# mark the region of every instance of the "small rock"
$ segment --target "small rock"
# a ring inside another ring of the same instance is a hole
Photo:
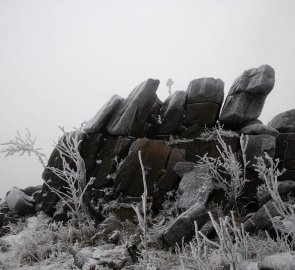
[[[261,262],[259,262],[259,270],[294,270],[295,268],[295,252],[283,252],[285,253],[280,253],[268,256],[261,260]]]
[[[277,137],[279,134],[279,132],[275,129],[269,126],[268,126],[261,124],[253,124],[246,126],[241,129],[240,132],[241,133],[248,135],[259,135],[263,134],[272,136]]]
[[[13,211],[19,215],[22,216],[29,214],[31,214],[35,212],[34,205],[34,201],[32,197],[27,195],[21,190],[18,188],[14,187],[8,192],[6,197],[5,200],[10,210]]]
[[[263,206],[253,215],[244,223],[244,227],[245,231],[251,233],[251,234],[255,234],[264,229],[266,226],[271,227],[272,225],[268,215],[265,209],[266,206],[269,212],[272,217],[278,216],[278,213],[276,209],[273,204],[273,200],[270,200]]]
[[[175,248],[176,244],[181,245],[183,240],[186,242],[191,240],[195,233],[194,221],[197,221],[198,227],[201,228],[210,218],[206,212],[206,208],[203,204],[198,202],[189,209],[176,218],[164,231],[162,235],[164,243],[167,247]]]
[[[177,174],[178,176],[182,178],[184,175],[184,174],[189,172],[193,170],[196,165],[197,164],[193,162],[189,162],[186,161],[182,162],[177,162],[173,169]]]

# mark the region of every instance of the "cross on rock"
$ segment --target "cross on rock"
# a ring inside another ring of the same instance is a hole
[[[171,88],[174,83],[174,81],[170,78],[169,78],[166,83],[166,87],[167,85],[169,89],[168,90],[170,96],[172,92],[171,89]]]

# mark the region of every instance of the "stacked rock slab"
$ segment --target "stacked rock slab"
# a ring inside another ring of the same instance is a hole
[[[279,114],[272,119],[268,124],[269,127],[274,128],[281,133],[276,137],[276,149],[275,158],[279,158],[281,168],[285,168],[286,172],[279,178],[282,180],[295,179],[295,110],[290,110]]]
[[[205,126],[210,127],[214,126],[218,118],[220,110],[224,97],[224,85],[223,81],[219,79],[209,78],[199,78],[201,79],[196,79],[190,82],[187,91],[187,97],[185,107],[185,112],[184,125],[188,128],[192,129],[193,126],[196,131],[198,127],[203,127]]]
[[[146,121],[148,118],[153,107],[157,100],[156,90],[157,90],[159,84],[159,80],[148,79],[148,80],[138,85],[131,93],[118,107],[115,111],[108,123],[106,128],[108,133],[115,136],[127,136],[142,137],[147,127]]]
[[[143,191],[142,173],[138,157],[138,150],[142,151],[142,158],[146,175],[146,179],[148,191],[148,194],[152,195],[154,191],[155,185],[160,185],[162,189],[167,191],[176,187],[179,180],[174,174],[172,170],[174,166],[177,162],[184,161],[185,157],[185,152],[180,149],[173,148],[167,145],[167,142],[159,140],[149,140],[145,138],[136,140],[131,146],[128,155],[120,167],[115,181],[115,188],[118,193],[134,197],[140,197]]]
[[[176,91],[166,99],[160,111],[161,123],[158,132],[158,134],[165,135],[177,134],[181,128],[181,124],[184,113],[184,107],[186,100],[187,96],[186,92],[182,91]]]
[[[115,111],[122,103],[124,99],[116,95],[115,95],[111,97],[111,98],[96,114],[92,119],[87,122],[83,128],[83,131],[88,134],[91,133],[95,133],[103,131],[103,130],[108,122]]]
[[[132,142],[132,140],[126,137],[122,137],[116,138],[108,136],[99,133],[95,133],[85,137],[81,145],[81,155],[84,160],[87,177],[87,179],[94,178],[94,182],[91,186],[91,190],[96,190],[94,189],[109,187],[113,185],[115,175],[118,167],[120,163],[127,155]],[[95,196],[95,191],[92,191],[94,198]]]
[[[220,115],[220,121],[226,129],[238,130],[249,123],[255,121],[260,115],[265,101],[267,96],[273,88],[275,80],[275,74],[273,68],[267,65],[263,65],[258,68],[250,69],[244,72],[241,76],[236,79],[231,88],[225,102]]]

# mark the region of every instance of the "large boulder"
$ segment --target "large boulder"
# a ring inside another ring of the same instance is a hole
[[[136,140],[131,146],[128,155],[119,168],[117,176],[115,180],[115,188],[119,193],[121,192],[126,195],[137,197],[143,193],[143,186],[142,173],[138,157],[138,151],[141,150],[143,163],[145,170],[148,193],[152,194],[156,184],[157,186],[160,182],[162,186],[169,186],[172,188],[176,184],[173,179],[170,179],[164,175],[167,174],[173,173],[172,169],[177,162],[184,160],[184,151],[177,149],[173,150],[173,147],[168,146],[167,141],[155,140],[149,140],[145,138]],[[164,185],[167,180],[169,182]],[[165,177],[165,180],[161,179]]]
[[[239,77],[235,81],[232,86],[226,99],[220,115],[220,122],[224,124],[225,128],[229,128],[234,130],[238,130],[246,124],[256,119],[260,116],[262,110],[267,96],[273,88],[275,80],[275,73],[273,68],[268,65],[264,65],[257,68],[247,70]]]
[[[185,115],[184,124],[188,127],[196,124],[200,126],[214,126],[219,115],[219,113],[224,96],[224,85],[223,81],[219,79],[209,78],[202,78],[191,81],[187,90],[187,97],[185,111]]]
[[[206,206],[209,196],[213,190],[213,180],[209,173],[209,169],[204,166],[198,166],[189,172],[185,173],[180,181],[179,186],[177,191],[179,196],[177,206],[179,208],[187,210],[193,205],[197,203],[197,202],[202,203]]]
[[[161,109],[161,123],[158,132],[158,134],[164,135],[168,135],[177,133],[178,131],[179,126],[183,117],[184,111],[184,107],[187,95],[186,92],[182,91],[176,91],[166,99]]]
[[[162,234],[164,244],[168,247],[174,248],[177,243],[180,247],[183,241],[187,242],[191,240],[195,233],[195,229],[194,222],[195,220],[200,228],[210,219],[208,214],[206,212],[206,206],[202,203],[198,202],[189,209],[176,218],[167,228],[165,228]]]
[[[293,109],[279,114],[274,117],[267,125],[278,130],[279,132],[284,133],[294,133],[295,131],[295,109]]]
[[[190,82],[190,83],[187,90],[188,97],[187,98],[187,103],[190,104],[195,103],[212,102],[218,104],[222,104],[224,96],[224,83],[221,79],[207,78],[199,78],[201,79],[196,79]]]
[[[34,213],[35,209],[34,208],[34,199],[30,196],[26,195],[23,191],[18,188],[14,187],[7,194],[5,200],[9,209],[14,212],[21,216],[25,216],[25,215]]]
[[[116,95],[115,95],[111,97],[111,98],[96,114],[96,115],[83,126],[83,131],[88,134],[90,133],[94,133],[101,132],[117,108],[120,106],[124,99]]]
[[[264,153],[266,152],[272,158],[274,158],[275,154],[276,144],[276,138],[270,135],[267,135],[264,134],[260,135],[248,135],[249,140],[248,143],[246,150],[246,157],[247,161],[250,161],[250,166],[252,167],[257,161],[255,157],[264,157]]]
[[[148,126],[147,120],[153,107],[157,100],[156,91],[159,84],[159,80],[148,79],[137,86],[130,94],[118,107],[115,111],[108,123],[106,128],[108,133],[115,136],[131,136],[140,137],[144,135],[146,130]]]
[[[116,138],[96,133],[88,136],[84,139],[81,145],[81,155],[84,160],[87,177],[88,182],[90,178],[94,178],[91,188],[95,190],[100,188],[109,187],[113,185],[117,170],[119,166],[123,159],[127,156],[129,148],[132,142],[129,138],[120,137]],[[93,191],[93,196],[97,197],[96,193],[97,192]]]

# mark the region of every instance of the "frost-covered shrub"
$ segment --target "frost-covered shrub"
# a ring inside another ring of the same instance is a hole
[[[45,261],[50,262],[59,258],[65,256],[71,244],[71,240],[69,228],[61,223],[51,222],[50,223],[50,219],[42,215],[38,215],[37,217],[33,217],[28,219],[28,223],[26,228],[19,234],[19,240],[15,246],[17,259],[20,265],[32,264],[34,262],[38,262]]]
[[[246,150],[248,143],[248,137],[241,135],[240,138],[241,154],[241,158],[238,157],[237,154],[232,151],[231,146],[226,144],[222,137],[222,133],[220,128],[215,129],[218,143],[219,145],[216,146],[220,156],[217,158],[210,157],[206,155],[202,157],[199,156],[199,160],[198,164],[202,166],[206,166],[216,182],[216,186],[224,190],[226,196],[229,201],[234,207],[239,216],[240,214],[240,210],[238,206],[237,199],[242,195],[245,184],[249,181],[246,177],[246,169],[249,162],[246,161]]]
[[[278,213],[278,216],[274,217],[271,216],[266,206],[264,206],[268,214],[271,221],[276,232],[276,241],[283,251],[294,250],[295,246],[295,206],[293,198],[283,201],[279,193],[278,188],[278,177],[284,173],[284,169],[282,170],[279,169],[279,159],[273,160],[266,152],[264,158],[260,157],[257,158],[257,162],[254,166],[260,178],[264,181],[267,191],[270,195],[273,201],[273,204]]]
[[[55,146],[59,153],[62,164],[62,169],[54,167],[47,167],[47,161],[46,156],[42,154],[41,149],[35,146],[36,138],[32,138],[30,131],[27,128],[27,133],[22,137],[18,131],[14,140],[11,140],[6,143],[2,143],[3,148],[0,152],[4,153],[8,156],[15,154],[23,155],[25,152],[29,155],[34,154],[42,165],[43,167],[48,169],[54,173],[64,184],[62,190],[54,188],[49,181],[44,183],[50,190],[58,196],[61,202],[66,205],[70,210],[68,213],[73,223],[80,229],[82,239],[83,237],[83,229],[85,225],[85,222],[88,218],[87,207],[85,204],[85,194],[88,188],[92,184],[93,180],[92,178],[87,184],[86,177],[86,170],[84,161],[80,154],[79,149],[81,141],[79,129],[72,133],[68,133],[62,128],[60,128],[63,134],[59,141]]]
[[[205,131],[201,133],[199,138],[197,139],[204,141],[211,141],[216,140],[220,137],[219,136],[230,138],[238,138],[239,136],[239,134],[233,131],[223,129],[223,125],[222,127],[218,121],[216,125],[216,126],[210,129],[206,128],[205,127]]]

